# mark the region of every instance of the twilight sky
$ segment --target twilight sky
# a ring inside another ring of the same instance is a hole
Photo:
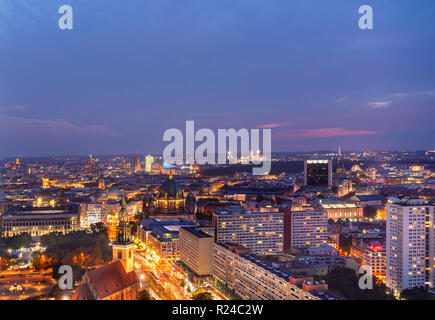
[[[429,0],[330,0],[0,0],[0,157],[23,156],[141,153],[161,153],[165,145],[162,140],[164,130],[176,127],[184,130],[185,120],[195,120],[195,128],[273,128],[272,151],[305,151],[335,149],[340,145],[346,150],[435,149],[435,1]],[[64,4],[72,5],[74,12],[74,30],[58,29],[58,7]],[[375,30],[360,30],[358,8],[364,4],[373,5]]]

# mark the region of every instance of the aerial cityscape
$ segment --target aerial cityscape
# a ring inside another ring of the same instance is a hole
[[[146,299],[167,300],[200,299],[227,300],[231,299],[280,300],[392,299],[431,295],[434,278],[434,264],[435,150],[423,152],[373,152],[285,153],[274,154],[272,172],[265,176],[253,176],[248,165],[168,165],[155,155],[70,157],[64,158],[3,159],[1,163],[0,211],[1,215],[1,299]],[[58,268],[63,265],[73,266],[73,288],[61,290],[57,281],[62,274]],[[371,290],[360,290],[358,283],[360,266],[370,267],[374,285]]]
[[[378,5],[351,0],[339,4],[316,1],[214,1],[122,1],[0,0],[0,245],[0,300],[106,300],[177,301],[308,300],[327,301],[360,300],[435,300],[435,19],[435,3],[385,1]],[[205,316],[207,309],[185,309],[180,303],[171,314]],[[262,304],[252,304],[231,314],[262,313]],[[400,24],[407,18],[409,29]]]

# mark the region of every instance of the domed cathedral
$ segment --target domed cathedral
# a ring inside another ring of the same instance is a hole
[[[185,212],[185,200],[184,196],[183,191],[179,183],[174,180],[172,174],[170,174],[168,179],[161,185],[158,191],[155,201],[155,209],[156,213],[170,214],[179,213]]]

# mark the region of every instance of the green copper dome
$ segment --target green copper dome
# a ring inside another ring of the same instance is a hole
[[[165,181],[160,187],[158,191],[157,198],[158,199],[165,199],[169,200],[182,199],[184,198],[182,189],[178,182],[177,182],[171,178],[173,177],[170,175],[168,180]]]

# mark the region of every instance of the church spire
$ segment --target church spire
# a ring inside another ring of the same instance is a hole
[[[130,240],[131,232],[128,220],[127,204],[126,202],[125,195],[123,195],[121,202],[121,208],[118,215],[117,236],[116,242],[119,244],[126,244],[131,243],[131,238]]]

